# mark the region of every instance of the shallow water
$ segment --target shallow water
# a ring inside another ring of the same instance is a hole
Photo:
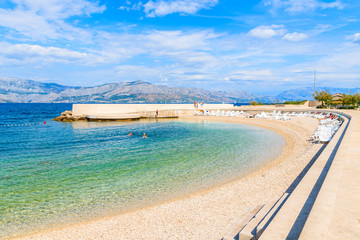
[[[65,123],[50,120],[66,109],[70,109],[72,105],[62,104],[0,104],[0,238],[32,231],[94,218],[130,210],[187,195],[200,190],[204,190],[238,178],[263,165],[267,161],[276,157],[282,152],[285,142],[282,137],[266,129],[237,124],[206,122],[197,123],[176,120],[168,121],[140,121],[121,123],[117,122]],[[144,131],[149,138],[141,138]],[[127,135],[131,130],[134,135],[130,137]]]

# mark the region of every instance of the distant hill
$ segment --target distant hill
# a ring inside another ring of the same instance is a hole
[[[278,99],[279,101],[283,101],[304,100],[312,100],[313,98],[313,88],[309,87],[305,88],[301,88],[289,90],[285,91],[274,97],[274,99]],[[351,94],[357,92],[357,88],[330,88],[320,87],[315,90],[319,91],[328,90],[331,94],[340,93],[347,93],[345,94],[351,93]]]
[[[28,103],[32,102],[41,103],[191,103],[194,101],[203,101],[207,103],[220,103],[249,102],[257,97],[249,92],[241,91],[211,91],[195,88],[177,88],[157,85],[142,81],[113,83],[92,87],[79,87],[65,86],[53,83],[44,83],[31,80],[27,80],[14,78],[0,78],[0,102],[5,102]]]
[[[0,103],[8,102],[21,103],[113,103],[192,103],[195,101],[203,101],[207,103],[247,103],[253,100],[267,103],[276,101],[309,100],[313,99],[312,92],[313,88],[303,88],[288,90],[281,93],[276,96],[258,96],[246,91],[211,91],[195,88],[180,88],[163,86],[157,85],[142,81],[111,83],[93,87],[83,87],[65,86],[54,83],[45,83],[36,81],[13,78],[0,78]],[[333,94],[336,93],[352,93],[357,92],[357,88],[330,88],[318,87],[317,91],[328,90]]]

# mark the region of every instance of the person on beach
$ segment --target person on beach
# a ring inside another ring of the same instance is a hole
[[[158,116],[158,108],[156,111],[156,119]]]
[[[130,134],[129,132],[128,136],[132,136],[132,132],[130,130]]]
[[[147,138],[147,136],[144,132],[143,137],[143,138]]]

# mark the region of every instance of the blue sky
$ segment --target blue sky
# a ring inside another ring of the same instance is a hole
[[[157,84],[178,87],[196,87],[213,90],[244,90],[259,94],[272,95],[288,89],[313,86],[313,73],[316,68],[319,86],[340,87],[360,87],[360,1],[354,0],[158,0],[106,0],[102,1],[72,0],[0,0],[0,77],[12,77],[79,86],[91,86],[113,82],[142,80]]]

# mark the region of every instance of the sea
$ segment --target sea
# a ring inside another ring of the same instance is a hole
[[[19,104],[1,103],[0,108],[0,239],[67,225],[122,213],[187,196],[194,193],[211,189],[243,177],[263,166],[280,155],[284,149],[285,141],[281,136],[269,130],[252,126],[201,120],[187,121],[179,119],[165,120],[145,120],[125,122],[58,122],[51,119],[72,108],[72,104]],[[143,138],[144,133],[149,137]]]

